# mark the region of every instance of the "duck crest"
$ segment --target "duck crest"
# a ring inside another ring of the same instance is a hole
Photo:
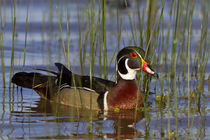
[[[126,80],[120,79],[122,80],[119,80],[115,87],[111,90],[107,96],[108,108],[111,109],[119,108],[120,109],[131,109],[135,108],[136,104],[136,102],[138,94],[139,94],[138,101],[138,106],[142,106],[143,105],[141,92],[140,91],[138,88],[138,86],[135,80]]]

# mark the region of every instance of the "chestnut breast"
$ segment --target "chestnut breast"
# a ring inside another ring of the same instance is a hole
[[[107,98],[108,108],[112,110],[113,109],[117,108],[122,109],[134,109],[136,107],[137,93],[138,92],[139,92],[138,105],[138,107],[143,106],[142,97],[140,90],[138,90],[138,86],[135,80],[127,81],[129,80],[120,80],[110,92],[108,93]]]

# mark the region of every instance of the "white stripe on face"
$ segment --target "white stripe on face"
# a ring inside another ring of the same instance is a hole
[[[139,53],[139,52],[134,50],[138,55],[142,60],[142,57]]]

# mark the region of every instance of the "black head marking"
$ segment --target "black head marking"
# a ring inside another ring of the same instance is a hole
[[[126,58],[125,57],[121,59],[120,60],[118,63],[118,71],[122,74],[127,74],[128,72],[125,65]]]

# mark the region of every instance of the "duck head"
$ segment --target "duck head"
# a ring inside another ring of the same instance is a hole
[[[145,51],[138,47],[131,46],[123,48],[119,53],[118,52],[116,63],[117,81],[120,79],[127,80],[134,80],[136,77],[137,71],[141,69],[145,72],[157,78],[158,78],[158,74],[155,72],[153,70],[146,60],[145,59]]]

